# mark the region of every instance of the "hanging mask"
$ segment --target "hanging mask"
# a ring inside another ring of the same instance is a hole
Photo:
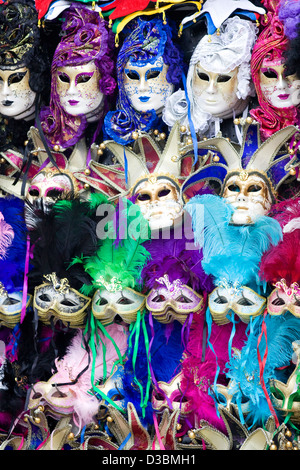
[[[143,310],[145,303],[145,296],[142,294],[130,288],[126,287],[121,290],[115,290],[115,291],[104,289],[99,289],[96,291],[92,300],[92,312],[96,319],[100,320],[103,325],[107,325],[113,322],[119,317],[123,321],[128,324],[135,322],[137,318],[137,312]]]
[[[268,311],[270,315],[281,315],[288,311],[288,312],[292,313],[295,317],[300,318],[300,289],[298,283],[295,282],[288,286],[283,278],[275,284],[276,288],[272,292],[268,298]]]
[[[27,199],[34,205],[39,202],[43,202],[43,205],[49,209],[58,199],[65,195],[71,194],[76,195],[78,192],[78,185],[72,173],[65,170],[60,171],[53,167],[39,171],[32,179],[27,191]]]
[[[97,390],[99,390],[99,399],[102,398],[99,405],[99,414],[100,419],[105,419],[108,413],[108,405],[113,403],[118,409],[126,410],[125,391],[124,393],[122,380],[124,373],[124,365],[117,364],[114,368],[109,377],[105,380],[104,384],[97,385],[94,390],[97,394]]]
[[[169,323],[176,320],[183,324],[190,313],[202,310],[203,302],[203,297],[197,293],[187,285],[185,285],[178,279],[171,283],[167,274],[164,277],[157,279],[158,287],[151,290],[147,297],[146,306],[156,320],[162,323]]]
[[[39,318],[45,324],[51,324],[51,317],[55,320],[61,320],[64,324],[69,325],[74,328],[79,328],[83,326],[84,322],[91,299],[83,295],[74,289],[70,287],[67,279],[58,279],[55,273],[44,276],[48,282],[46,282],[36,287],[34,292],[33,307]]]
[[[283,59],[268,60],[263,59],[259,73],[260,86],[262,94],[267,102],[276,108],[288,108],[294,106],[298,106],[300,103],[300,95],[299,90],[300,86],[300,82],[296,74],[287,75],[285,71],[285,65]]]
[[[258,175],[254,173],[253,174],[241,171],[240,174],[229,177],[225,184],[222,196],[232,207],[234,210],[232,217],[232,223],[236,225],[252,224],[260,217],[268,213],[272,204],[272,196],[266,181]]]
[[[187,399],[184,395],[180,387],[181,381],[181,373],[179,373],[168,383],[161,381],[159,381],[153,391],[151,400],[153,409],[157,412],[162,413],[165,409],[169,409],[169,411],[180,410],[181,415],[185,416],[192,412],[191,405]]]
[[[86,115],[87,119],[91,119],[95,112],[100,110],[104,96],[100,91],[99,86],[100,72],[94,61],[92,61],[85,64],[79,65],[58,67],[56,72],[57,74],[57,91],[62,108],[69,114],[73,116]]]
[[[165,64],[162,57],[160,57],[153,63],[149,62],[144,64],[138,64],[128,61],[124,70],[124,90],[132,107],[139,112],[148,112],[153,109],[156,113],[160,113],[164,106],[167,99],[174,91],[174,84],[167,82],[167,74],[169,66]]]
[[[138,184],[134,189],[134,194],[137,195],[136,202],[139,206],[144,217],[149,223],[152,230],[170,226],[173,226],[175,221],[181,217],[183,213],[183,202],[179,190],[172,181],[162,177],[154,178],[150,178]]]
[[[23,304],[23,295],[22,291],[18,291],[10,293],[7,292],[1,282],[0,285],[0,325],[12,328],[20,321]],[[26,310],[31,303],[32,297],[28,293],[26,303]]]
[[[215,323],[222,325],[230,322],[230,314],[235,313],[244,323],[248,323],[251,317],[254,318],[262,313],[265,307],[266,302],[266,298],[258,294],[250,288],[246,286],[240,286],[220,285],[219,287],[215,288],[209,296],[208,301],[209,308],[213,319]]]
[[[30,73],[28,68],[24,67],[17,68],[19,69],[0,68],[0,113],[8,117],[12,117],[17,120],[25,119],[30,119],[34,116],[36,93],[30,88],[29,79]]]
[[[233,69],[232,71],[220,73],[212,72],[208,71],[201,66],[199,61],[194,70],[192,85],[192,89],[197,106],[205,112],[221,118],[226,118],[233,115],[233,110],[237,110],[240,106],[241,101],[238,97],[237,93],[238,89],[238,68]]]

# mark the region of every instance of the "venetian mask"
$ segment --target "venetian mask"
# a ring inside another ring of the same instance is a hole
[[[44,276],[46,282],[35,288],[33,303],[34,310],[36,311],[40,320],[45,324],[51,324],[51,317],[55,320],[60,320],[65,324],[74,328],[83,326],[88,307],[91,301],[91,298],[85,296],[69,286],[69,282],[66,278],[62,279],[58,278],[55,273]]]
[[[134,290],[128,287],[121,290],[115,289],[117,290],[98,289],[95,293],[92,302],[92,312],[96,319],[98,319],[102,324],[107,325],[111,323],[119,317],[124,322],[129,324],[136,321],[138,311],[143,309],[145,302],[145,296]]]
[[[242,111],[245,106],[245,101],[238,98],[237,94],[238,86],[238,67],[229,72],[217,73],[205,70],[198,62],[194,69],[192,84],[192,90],[195,101],[201,110],[217,117],[226,118],[233,116],[233,112],[237,112]]]
[[[146,112],[153,110],[159,113],[163,108],[167,99],[174,92],[174,85],[168,82],[166,77],[169,66],[164,63],[162,57],[159,57],[153,64],[149,63],[138,65],[129,61],[127,63],[124,70],[124,89],[131,105],[137,112]]]
[[[113,370],[110,375],[104,383],[96,386],[94,390],[97,394],[98,389],[99,393],[98,399],[102,398],[100,402],[99,409],[99,415],[100,419],[105,419],[108,413],[108,405],[113,402],[115,406],[122,410],[126,410],[125,393],[123,389],[123,384],[122,380],[124,375],[124,365],[118,364],[114,366]]]
[[[36,93],[31,90],[29,83],[30,72],[25,66],[14,70],[7,68],[0,68],[0,113],[8,117],[12,117],[17,120],[22,120],[20,119],[28,120],[33,117],[35,106]]]
[[[183,212],[183,203],[175,186],[170,180],[162,178],[159,179],[155,178],[153,179],[149,178],[149,179],[140,183],[136,188],[134,192],[137,196],[136,202],[140,207],[143,216],[149,223],[151,229],[153,230],[173,226],[174,222],[182,216]]]
[[[230,176],[226,182],[223,192],[222,197],[233,207],[234,211],[231,222],[235,225],[245,225],[254,223],[259,217],[268,213],[272,203],[270,191],[265,181],[259,175],[242,172],[239,174]]]
[[[18,291],[10,293],[7,292],[1,282],[0,285],[0,325],[12,328],[20,321],[21,316],[21,312],[23,304],[23,295],[22,291]],[[32,299],[31,295],[27,295],[26,308],[28,307]]]
[[[155,411],[162,413],[165,409],[169,409],[169,411],[180,410],[180,414],[184,416],[188,415],[192,410],[191,404],[188,400],[184,395],[180,387],[180,385],[182,378],[182,374],[178,373],[169,383],[159,381],[153,391],[152,396],[152,406]]]
[[[89,121],[97,110],[98,111],[102,104],[104,95],[100,92],[99,87],[100,73],[93,60],[87,64],[79,65],[58,67],[57,72],[57,90],[62,108],[69,114],[74,116],[85,115]]]
[[[267,102],[276,108],[280,109],[283,108],[288,108],[294,106],[298,106],[300,103],[300,80],[298,80],[296,74],[286,76],[284,63],[282,59],[274,60],[265,60],[262,63],[259,73],[259,78],[261,90],[262,93]]]
[[[288,311],[294,315],[295,317],[300,318],[300,289],[297,283],[294,283],[289,286],[287,285],[285,280],[281,278],[281,281],[279,281],[275,284],[276,288],[273,290],[268,299],[268,311],[270,315],[281,315]]]
[[[208,304],[210,312],[215,323],[222,325],[230,322],[229,314],[234,313],[245,323],[249,323],[251,317],[254,318],[262,313],[266,302],[266,298],[258,294],[253,290],[246,286],[236,286],[228,285],[224,284],[215,288],[209,296]]]
[[[77,192],[77,184],[72,174],[67,172],[68,171],[61,172],[52,167],[48,169],[42,170],[33,177],[27,192],[27,198],[32,204],[36,204],[39,201],[43,201],[44,207],[49,208],[63,195],[69,194]]]
[[[167,274],[164,277],[157,279],[158,287],[151,290],[147,297],[146,306],[156,320],[162,323],[169,323],[176,320],[183,324],[186,320],[189,314],[193,312],[198,311],[202,308],[203,302],[203,297],[184,284],[178,279],[171,283]]]

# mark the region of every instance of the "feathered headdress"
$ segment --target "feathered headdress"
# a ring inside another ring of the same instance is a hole
[[[269,189],[270,194],[274,203],[276,198],[276,194],[281,184],[288,178],[295,173],[294,167],[299,164],[297,154],[292,147],[289,151],[282,151],[281,148],[292,139],[292,138],[299,130],[294,126],[288,126],[281,129],[261,144],[260,133],[260,127],[258,123],[254,122],[246,124],[243,128],[243,141],[239,151],[235,148],[233,144],[223,137],[217,137],[198,143],[198,149],[205,149],[214,157],[187,178],[181,189],[185,191],[191,186],[202,181],[212,182],[216,181],[221,187],[221,196],[227,180],[233,175],[238,175],[245,180],[249,175],[254,174],[262,178],[266,183]]]

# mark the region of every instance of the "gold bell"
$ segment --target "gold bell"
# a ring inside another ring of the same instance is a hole
[[[159,135],[160,139],[164,140],[166,138],[166,134],[164,133],[160,133]]]
[[[6,162],[5,158],[1,157],[3,158],[0,158],[0,163],[3,164]]]
[[[177,423],[176,427],[176,431],[177,429],[179,431],[182,427],[183,426],[179,423]]]
[[[195,438],[195,434],[194,431],[190,431],[188,432],[188,436],[190,439],[194,439]]]
[[[54,145],[53,150],[55,151],[59,151],[60,150],[60,146],[58,145]]]
[[[186,126],[181,125],[183,126],[180,127],[180,131],[183,133],[187,132],[186,131]]]
[[[69,441],[70,440],[73,440],[75,436],[73,432],[70,432],[68,436]]]
[[[44,410],[44,406],[43,405],[39,405],[38,408],[39,411],[43,412]]]
[[[85,190],[89,190],[90,189],[90,185],[86,183],[85,185],[84,183],[84,188]]]
[[[239,118],[235,118],[233,122],[234,122],[235,125],[239,125],[240,123],[240,119]]]
[[[289,171],[290,176],[291,175],[295,175],[296,173],[296,172],[295,168],[291,168]]]
[[[252,124],[253,120],[253,118],[249,116],[246,118],[246,122],[249,124]]]
[[[132,138],[135,140],[137,140],[139,136],[138,134],[139,133],[135,131],[133,132],[132,133]]]
[[[39,424],[41,421],[42,420],[38,417],[37,417],[35,418],[34,419],[35,423]]]
[[[220,159],[218,155],[214,155],[213,157],[213,161],[215,162],[219,162]]]
[[[107,419],[108,422],[113,422],[113,418],[110,416],[108,416]]]
[[[86,168],[84,171],[85,175],[89,176],[91,172],[89,168]]]
[[[277,450],[277,447],[273,442],[270,446],[270,450],[272,451]]]
[[[288,428],[285,433],[286,438],[287,437],[291,437],[292,435],[292,433]]]
[[[293,448],[293,443],[291,441],[287,441],[285,446],[287,450],[288,449],[289,450]]]

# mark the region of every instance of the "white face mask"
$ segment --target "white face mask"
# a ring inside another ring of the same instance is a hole
[[[238,73],[238,68],[226,73],[216,73],[205,70],[199,63],[195,67],[192,82],[192,91],[196,102],[200,109],[214,116],[222,118],[228,118],[233,116],[233,112],[241,112],[246,105],[245,100],[239,99],[237,95],[238,81],[237,77]]]
[[[263,95],[267,101],[276,108],[280,109],[289,107],[298,106],[300,102],[300,80],[298,80],[296,74],[286,76],[284,65],[281,60],[275,60],[273,61],[263,61],[259,75],[261,90]]]
[[[0,113],[8,117],[12,117],[17,120],[26,119],[32,119],[34,112],[34,105],[36,96],[35,92],[31,90],[29,83],[29,78],[30,74],[28,69],[25,66],[16,70],[0,69]]]
[[[173,185],[168,181],[159,180],[153,184],[149,181],[142,182],[137,188],[135,192],[138,196],[137,197],[136,202],[140,207],[143,217],[148,221],[151,230],[155,230],[173,226],[175,221],[181,217],[183,213],[183,204],[174,185]]]
[[[169,66],[164,64],[162,56],[153,64],[147,63],[146,65],[138,66],[128,61],[124,71],[124,88],[132,107],[139,112],[146,112],[152,110],[160,113],[165,105],[167,98],[174,92],[174,85],[168,82],[166,77]]]
[[[99,109],[103,101],[103,95],[99,89],[100,72],[93,61],[92,62],[83,65],[58,67],[57,72],[57,90],[62,108],[69,114],[74,116],[85,115],[88,119],[90,114],[92,119],[93,113]]]
[[[240,179],[238,174],[230,177],[226,183],[223,193],[223,198],[233,207],[234,211],[231,222],[235,225],[246,225],[254,223],[259,217],[267,214],[271,207],[271,196],[268,188],[263,179],[256,175],[251,175],[245,180]]]

